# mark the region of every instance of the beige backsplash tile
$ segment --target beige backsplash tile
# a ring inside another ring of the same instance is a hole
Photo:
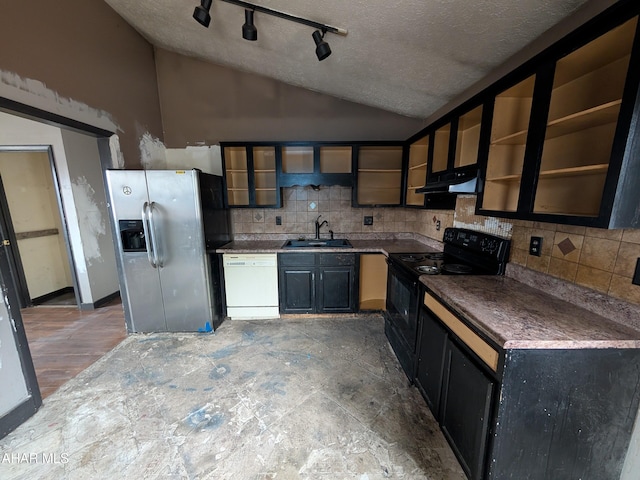
[[[640,244],[640,229],[627,229],[623,231],[622,241],[632,243]]]
[[[314,220],[319,215],[329,221],[329,227],[323,227],[322,232],[325,237],[331,228],[337,237],[348,237],[350,233],[416,233],[441,242],[445,228],[457,225],[502,236],[512,239],[510,262],[571,282],[589,287],[617,298],[640,304],[640,287],[630,283],[640,251],[640,229],[607,230],[520,220],[501,219],[475,215],[475,196],[459,195],[456,211],[428,210],[409,208],[352,208],[351,203],[351,189],[346,187],[321,187],[318,192],[308,187],[283,188],[283,207],[279,209],[232,209],[232,219],[235,233],[279,233],[295,237],[303,235],[308,237],[314,235]],[[543,257],[537,257],[527,254],[531,235],[543,236]],[[557,245],[567,237],[577,248],[564,256]],[[363,226],[363,216],[374,216],[374,225]],[[275,216],[281,216],[283,225],[275,225]],[[436,220],[440,220],[441,228],[436,230]],[[257,212],[262,218],[256,218]]]
[[[550,260],[548,271],[547,273],[553,276],[573,283],[575,281],[578,268],[578,264],[575,262],[564,260],[560,258],[552,257]]]
[[[579,265],[577,271],[575,283],[585,286],[604,293],[608,293],[612,277],[612,273],[583,265]]]
[[[632,278],[634,274],[637,261],[640,256],[640,244],[630,243],[622,241],[620,245],[614,269],[614,273],[625,277]]]
[[[585,236],[579,263],[582,265],[609,272],[613,272],[620,243],[619,241],[596,237]]]
[[[634,303],[640,304],[640,286],[631,284],[630,278],[614,274],[612,277],[608,295],[618,298]]]
[[[551,256],[549,255],[543,255],[539,257],[537,256],[529,255],[527,261],[527,265],[526,263],[527,268],[541,272],[546,273],[548,272]]]

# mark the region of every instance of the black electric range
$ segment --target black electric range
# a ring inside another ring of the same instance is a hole
[[[390,260],[403,268],[413,276],[442,274],[449,275],[500,275],[504,274],[510,251],[510,240],[484,233],[460,228],[446,228],[443,239],[445,249],[441,252],[421,253],[402,253],[389,255]]]
[[[420,305],[420,295],[419,276],[424,275],[504,275],[509,256],[510,240],[480,232],[457,228],[446,228],[443,239],[444,247],[443,252],[390,254],[387,260],[388,270],[387,295],[385,317],[385,333],[403,369],[412,383],[414,379],[418,331],[418,320]]]

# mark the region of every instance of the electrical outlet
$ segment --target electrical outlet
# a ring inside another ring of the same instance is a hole
[[[436,222],[436,230],[439,231],[440,231],[441,227],[441,222],[442,221],[438,220]]]
[[[634,275],[632,280],[632,284],[639,285],[640,285],[640,258],[638,258],[637,261]]]
[[[373,216],[364,216],[364,225],[371,226],[369,225],[373,225]]]
[[[276,216],[275,219],[276,225],[282,225],[282,217],[280,216]]]
[[[542,247],[543,237],[536,237],[532,236],[530,240],[529,254],[532,255],[537,256],[541,256],[541,251]]]

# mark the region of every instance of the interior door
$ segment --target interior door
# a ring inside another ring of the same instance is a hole
[[[21,317],[16,292],[11,283],[5,280],[10,277],[10,269],[7,251],[4,247],[0,249],[0,285],[2,289],[3,299],[0,303],[0,383],[2,390],[0,397],[0,438],[4,437],[36,412],[42,404],[41,396],[37,383],[36,376]]]
[[[31,300],[23,268],[18,250],[16,237],[13,228],[7,199],[1,177],[0,178],[0,240],[2,244],[0,247],[6,256],[8,269],[5,278],[5,282],[12,287],[16,294],[17,302],[16,306],[20,308],[25,308],[31,305]]]

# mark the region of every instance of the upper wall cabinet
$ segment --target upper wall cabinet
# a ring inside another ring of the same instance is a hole
[[[495,97],[493,118],[491,128],[491,137],[485,173],[484,194],[481,198],[481,209],[494,211],[515,212],[517,208],[522,176],[527,138],[532,105],[535,76],[531,76],[502,92]]]
[[[356,187],[353,194],[353,206],[400,206],[402,201],[403,159],[403,145],[362,145],[357,147],[356,163],[357,167],[357,174]]]
[[[353,148],[351,144],[338,144],[311,143],[307,144],[282,144],[282,169],[279,176],[280,186],[285,187],[315,185],[336,185],[349,186],[353,185]]]
[[[427,184],[451,183],[458,179],[476,176],[480,141],[480,136],[483,117],[483,105],[478,105],[469,110],[463,110],[461,114],[456,114],[449,120],[435,129],[431,135],[432,139],[430,159],[427,178]]]
[[[231,207],[280,207],[281,201],[280,188],[278,184],[277,172],[279,163],[277,147],[270,145],[257,145],[251,146],[241,145],[221,144],[227,204]]]
[[[405,195],[405,206],[425,207],[425,194],[416,193],[416,190],[425,186],[427,171],[427,163],[430,140],[430,136],[426,135],[410,144],[409,149],[409,157],[407,169],[407,175]]]
[[[631,11],[620,8],[607,11],[603,16],[552,47],[527,77],[495,95],[490,136],[482,163],[483,190],[478,198],[477,211],[482,214],[551,222],[613,228],[640,227],[640,131],[638,97],[640,78],[640,38],[638,34],[638,6],[633,6]]]

